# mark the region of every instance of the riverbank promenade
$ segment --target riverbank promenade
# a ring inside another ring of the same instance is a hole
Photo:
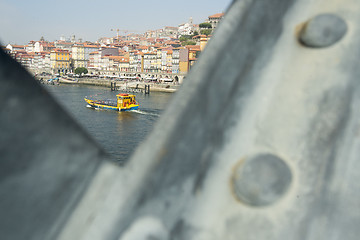
[[[180,88],[181,84],[174,82],[155,81],[137,80],[123,80],[103,78],[91,78],[83,77],[79,78],[59,77],[56,78],[48,77],[41,80],[46,83],[50,79],[54,79],[57,83],[62,84],[86,85],[99,86],[110,88],[110,89],[128,92],[140,92],[145,91],[145,87],[150,87],[150,91],[163,92],[175,92]]]

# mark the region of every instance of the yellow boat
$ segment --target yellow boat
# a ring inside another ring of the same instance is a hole
[[[90,106],[94,108],[105,109],[120,111],[127,111],[134,110],[138,109],[139,105],[137,101],[135,99],[135,95],[129,94],[117,94],[117,99],[116,101],[112,100],[96,100],[88,99],[86,96],[84,99]]]

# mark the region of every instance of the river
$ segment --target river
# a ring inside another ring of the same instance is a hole
[[[135,93],[136,99],[139,103],[139,110],[134,112],[119,112],[111,110],[97,110],[87,107],[83,97],[88,96],[95,96],[104,99],[116,99],[116,95],[119,91],[112,91],[108,88],[78,85],[46,85],[47,89],[80,125],[82,125],[99,144],[113,157],[115,161],[122,163],[126,161],[140,142],[147,136],[152,129],[154,124],[168,104],[174,93],[151,92],[148,96],[142,93]]]

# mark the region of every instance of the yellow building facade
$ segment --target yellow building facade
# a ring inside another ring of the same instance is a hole
[[[187,73],[191,68],[197,60],[200,54],[201,50],[200,46],[198,45],[187,45],[189,46],[182,47],[180,48],[179,53],[179,72],[182,73]]]
[[[189,70],[189,64],[187,60],[186,62],[180,61],[179,64],[179,72],[182,73],[187,73]]]
[[[208,37],[206,36],[201,36],[200,41],[200,51],[204,51],[206,45],[208,41]]]
[[[58,73],[62,72],[64,73],[69,71],[70,69],[70,54],[68,50],[59,49],[55,49],[51,51],[50,56],[51,69],[52,69],[54,73]]]

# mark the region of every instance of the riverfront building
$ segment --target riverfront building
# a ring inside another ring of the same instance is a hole
[[[16,51],[20,51],[25,50],[25,46],[23,45],[19,45],[9,44],[5,47],[8,49],[12,52]]]
[[[54,73],[61,73],[73,72],[76,68],[83,67],[88,68],[89,74],[102,75],[116,75],[120,76],[123,73],[129,73],[128,76],[132,76],[132,73],[150,73],[162,75],[163,74],[186,74],[191,68],[197,60],[200,54],[205,48],[210,36],[202,35],[190,35],[199,32],[198,24],[193,24],[191,17],[187,23],[181,24],[177,27],[165,27],[161,29],[149,31],[143,34],[129,34],[125,36],[117,36],[115,40],[107,41],[103,38],[95,43],[84,41],[76,42],[74,35],[71,40],[67,40],[63,36],[60,41],[48,42],[43,39],[39,41],[30,41],[28,45],[18,45],[8,44],[6,47],[13,57],[30,70],[37,72],[44,71]],[[224,15],[222,13],[209,16],[207,21],[215,28]],[[181,36],[191,34],[186,38],[190,41],[179,40]],[[190,43],[195,45],[181,46]]]
[[[87,67],[87,61],[85,58],[85,49],[83,44],[74,44],[72,47],[72,55],[71,59],[72,67],[75,69],[79,67]]]
[[[39,70],[37,71],[39,72],[51,72],[51,67],[50,52],[35,52],[33,56],[32,61],[30,68]]]
[[[148,52],[144,53],[144,72],[158,72],[156,71],[157,59],[157,53],[151,52]]]
[[[54,44],[44,41],[36,41],[34,44],[33,48],[34,52],[49,52],[49,53],[55,48]]]
[[[91,58],[90,54],[99,50],[100,49],[100,45],[99,44],[85,43],[83,44],[84,48],[84,57],[86,64],[86,68],[91,68],[90,59]]]
[[[180,48],[173,48],[172,53],[172,65],[171,70],[172,68],[172,73],[179,73],[179,54]]]
[[[88,68],[89,70],[98,71],[100,70],[100,65],[101,53],[100,55],[99,51],[93,51],[95,52],[91,52],[89,55]]]
[[[57,48],[53,50],[52,50],[50,54],[51,68],[53,71],[53,73],[65,73],[70,72],[70,54],[68,50],[66,50]]]
[[[215,29],[218,25],[220,21],[221,21],[224,16],[224,13],[220,13],[216,14],[209,16],[207,22],[211,24],[213,29]]]

